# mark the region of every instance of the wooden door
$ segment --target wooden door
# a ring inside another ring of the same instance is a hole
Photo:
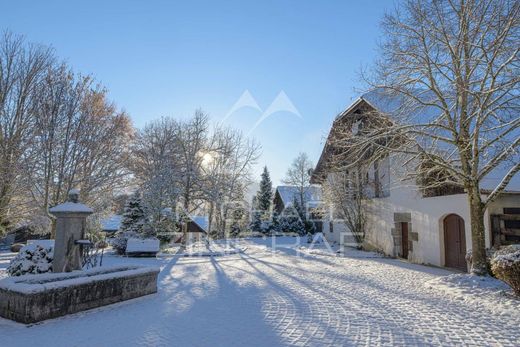
[[[463,271],[467,271],[467,266],[465,258],[466,254],[466,244],[465,237],[464,220],[458,215],[453,214],[448,216],[444,220],[444,235],[445,257],[445,266],[462,270]]]
[[[408,223],[404,222],[401,225],[402,238],[401,239],[401,257],[407,259],[408,259],[408,245],[409,241],[408,234]]]

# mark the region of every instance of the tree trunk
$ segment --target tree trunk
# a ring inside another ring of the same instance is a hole
[[[183,204],[184,209],[183,214],[184,214],[183,218],[182,229],[183,236],[182,237],[181,247],[185,248],[185,247],[187,243],[188,231],[189,213],[188,215],[189,201],[189,196],[186,194],[184,197],[184,206]]]
[[[211,234],[212,236],[212,225],[213,213],[214,207],[213,203],[210,203],[210,206],[208,216],[208,228],[207,233],[209,238]]]
[[[478,186],[473,186],[468,189],[468,197],[470,210],[472,245],[472,256],[471,273],[481,276],[488,275],[485,244],[485,236],[484,217],[485,207],[481,199],[480,191]]]

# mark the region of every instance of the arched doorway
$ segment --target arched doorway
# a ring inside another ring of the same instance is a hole
[[[464,224],[464,220],[459,216],[455,214],[449,214],[444,220],[444,237],[445,259],[445,266],[447,267],[459,269],[463,271],[467,271],[467,267],[465,258],[466,254],[466,245]]]

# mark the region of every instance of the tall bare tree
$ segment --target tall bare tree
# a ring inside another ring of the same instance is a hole
[[[385,15],[382,26],[386,35],[381,47],[381,56],[375,65],[374,74],[366,78],[369,84],[394,100],[385,104],[394,108],[387,115],[392,120],[383,127],[364,127],[363,136],[353,137],[349,146],[352,155],[358,148],[357,158],[364,159],[367,152],[383,155],[387,151],[405,154],[409,162],[416,164],[409,175],[426,176],[438,176],[432,182],[457,186],[467,191],[471,215],[472,251],[473,257],[472,272],[482,275],[487,273],[485,256],[484,213],[491,202],[497,198],[520,169],[519,145],[520,141],[519,92],[520,74],[519,47],[520,37],[520,2],[516,0],[446,0],[407,0],[391,14]],[[493,189],[483,197],[480,184],[491,176],[501,176]]]
[[[15,222],[25,208],[20,208],[20,204],[26,202],[23,195],[18,194],[24,185],[23,174],[32,144],[36,107],[35,97],[41,90],[43,80],[54,59],[51,49],[34,45],[27,45],[22,37],[6,32],[0,38],[0,234],[6,230],[9,225]]]
[[[175,138],[175,143],[178,153],[178,162],[180,170],[178,178],[178,185],[180,189],[180,195],[182,203],[183,212],[189,214],[198,207],[195,203],[200,197],[202,178],[202,165],[208,144],[209,116],[200,110],[197,110],[192,118],[180,122]],[[183,244],[187,239],[187,223],[185,222],[182,227],[183,237]]]
[[[44,87],[37,97],[38,110],[35,115],[34,143],[32,149],[34,153],[29,172],[31,184],[30,189],[36,204],[48,215],[48,208],[61,202],[65,199],[68,190],[74,187],[81,189],[82,200],[96,207],[103,203],[105,198],[122,186],[126,175],[125,164],[128,153],[128,147],[133,131],[128,115],[117,111],[115,107],[106,97],[106,91],[98,87],[92,87],[92,81],[90,77],[75,76],[66,66],[62,65],[49,70],[44,82]]]
[[[137,135],[132,150],[133,158],[130,162],[132,171],[143,194],[143,200],[152,214],[153,220],[160,220],[162,212],[165,208],[170,208],[175,211],[180,192],[179,177],[180,170],[178,158],[179,151],[176,147],[176,139],[179,129],[179,123],[175,120],[171,118],[161,118],[146,125]]]
[[[247,139],[241,132],[228,128],[216,128],[213,133],[210,139],[207,151],[203,156],[203,163],[202,168],[204,175],[203,197],[209,206],[209,232],[213,232],[211,230],[213,219],[215,219],[217,230],[214,234],[219,237],[225,236],[226,228],[226,223],[228,219],[232,219],[228,212],[230,209],[234,210],[237,205],[244,201],[245,190],[250,183],[251,178],[250,176],[252,167],[258,158],[260,150],[259,144],[252,140]]]
[[[327,203],[328,207],[332,208],[331,214],[332,220],[339,218],[343,220],[351,234],[358,247],[362,247],[365,238],[367,221],[367,205],[366,186],[363,182],[363,176],[361,168],[347,172],[336,172],[327,176],[322,185],[323,200]]]
[[[307,154],[302,152],[295,158],[288,170],[284,179],[283,178],[283,183],[294,186],[298,187],[299,194],[298,195],[299,202],[301,207],[305,208],[307,192],[310,184],[310,179],[312,174],[313,164],[309,159]]]

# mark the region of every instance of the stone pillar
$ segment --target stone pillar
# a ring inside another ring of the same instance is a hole
[[[87,216],[93,213],[92,209],[78,201],[79,197],[79,190],[73,188],[68,195],[68,201],[52,208],[48,211],[56,218],[56,228],[53,263],[53,272],[69,272],[75,270],[82,270],[81,261],[80,246],[75,243],[78,240],[84,239],[84,234],[86,226],[86,220]]]

